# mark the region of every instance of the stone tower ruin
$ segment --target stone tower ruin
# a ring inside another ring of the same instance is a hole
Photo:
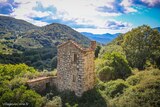
[[[41,77],[34,79],[28,80],[27,83],[30,88],[40,93],[42,93],[50,89],[50,87],[56,86],[59,92],[60,91],[74,91],[77,96],[81,96],[83,93],[84,92],[93,88],[95,84],[95,74],[94,55],[94,51],[96,47],[96,42],[94,41],[91,42],[91,44],[90,48],[84,48],[79,45],[73,41],[71,40],[69,40],[69,41],[58,46],[58,55],[57,72],[57,76],[51,77]]]
[[[79,45],[73,41],[71,40],[68,41],[58,46],[58,53],[57,76],[57,87],[59,91],[63,91],[67,90],[74,91],[77,96],[80,96],[86,91],[93,88],[95,83],[95,72],[94,55],[94,51],[96,47],[96,42],[94,41],[91,42],[91,44],[90,48],[84,48]]]

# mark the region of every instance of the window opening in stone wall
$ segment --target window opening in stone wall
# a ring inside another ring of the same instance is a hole
[[[46,85],[46,91],[49,92],[50,88],[50,82],[47,82]]]
[[[74,54],[74,60],[73,58],[74,63],[76,63],[78,58],[77,59],[77,54]]]
[[[76,78],[74,74],[73,77],[73,82],[75,82]]]
[[[79,71],[79,68],[77,66],[77,71]]]

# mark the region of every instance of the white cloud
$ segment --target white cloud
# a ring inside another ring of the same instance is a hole
[[[125,33],[133,28],[132,24],[124,22],[113,20],[108,20],[104,22],[98,22],[100,23],[99,26],[98,25],[96,29],[94,28],[90,29],[92,28],[76,28],[75,30],[79,31],[80,32],[91,32],[95,34],[99,34],[110,33],[114,34],[117,33]]]
[[[160,7],[160,0],[140,0],[143,2],[147,4],[152,7],[153,6],[158,5],[158,3]]]
[[[50,23],[40,21],[32,20],[33,19],[29,20],[28,21],[37,26],[44,26],[49,24]]]
[[[32,13],[28,13],[28,17],[41,17],[39,18],[44,17],[51,15],[48,13],[50,12],[46,12],[34,11],[30,12]]]
[[[123,1],[119,4],[125,7],[124,8],[127,10],[124,12],[128,13],[132,12],[136,12],[138,11],[130,6],[134,5],[132,4],[132,0],[121,0]]]
[[[117,1],[113,0],[99,0],[101,1],[93,0],[44,0],[14,0],[15,2],[20,3],[19,7],[14,9],[14,11],[15,12],[11,13],[11,16],[19,19],[23,19],[36,25],[41,26],[48,24],[49,24],[49,22],[40,20],[36,20],[32,19],[35,17],[44,18],[42,17],[47,17],[51,20],[62,20],[62,22],[73,21],[74,21],[75,24],[80,25],[82,26],[82,28],[78,28],[75,30],[82,31],[86,31],[87,30],[93,33],[94,32],[100,33],[104,32],[117,31],[112,29],[114,28],[106,28],[106,22],[117,16],[121,15],[121,13],[117,13],[103,12],[97,11],[97,8],[101,6],[106,6],[110,8],[114,8],[114,7],[113,3]],[[135,12],[137,11],[129,6],[131,5],[129,1],[130,0],[123,0],[120,5],[124,7],[128,13],[131,12]],[[35,6],[36,8],[38,6],[38,2],[41,3],[43,8],[46,9],[50,7],[53,7],[57,10],[55,11],[47,11],[35,10]],[[93,28],[83,28],[83,25],[86,26],[93,26]],[[124,29],[121,29],[122,33],[123,32],[122,30]]]
[[[121,6],[122,5],[126,7],[128,7],[132,5],[132,4],[131,0],[124,0],[121,2]]]
[[[0,4],[1,3],[7,2],[7,0],[0,0]]]
[[[109,29],[98,29],[84,28],[76,28],[78,29],[74,29],[80,32],[90,32],[94,34],[102,34],[109,33],[113,34],[118,33],[126,33],[126,32],[131,30],[132,28],[121,29],[117,30]]]
[[[48,24],[50,23],[34,20],[31,18],[33,17],[44,17],[49,15],[50,14],[46,12],[42,12],[34,10],[33,11],[33,6],[34,8],[37,4],[36,5],[36,0],[34,0],[31,2],[20,0],[16,0],[14,1],[22,4],[17,8],[15,8],[13,13],[11,13],[11,16],[16,18],[18,19],[22,19],[27,21],[35,25],[39,26],[43,26]]]

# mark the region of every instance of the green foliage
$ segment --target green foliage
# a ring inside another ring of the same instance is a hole
[[[56,96],[51,99],[53,100],[49,100],[46,104],[45,107],[62,107],[62,102],[60,97],[58,96]]]
[[[160,70],[156,69],[151,69],[153,70],[143,71],[142,71],[138,73],[133,76],[130,77],[125,81],[131,85],[127,88],[126,89],[121,96],[117,97],[118,98],[111,99],[112,105],[114,105],[116,107],[129,107],[127,106],[133,107],[137,106],[138,107],[140,106],[145,107],[159,107],[160,103]]]
[[[94,89],[89,90],[83,93],[82,97],[78,97],[73,93],[75,92],[67,91],[66,91],[59,93],[60,98],[61,96],[63,106],[66,107],[107,107],[106,101],[105,100],[98,89],[94,88]]]
[[[113,80],[115,78],[113,68],[108,66],[104,66],[101,70],[100,68],[99,75],[100,80],[105,82],[106,81]]]
[[[101,46],[98,45],[95,50],[95,57],[98,58],[99,53],[101,49]]]
[[[28,65],[22,64],[13,65],[9,64],[8,65],[6,64],[0,64],[0,73],[2,77],[5,76],[3,77],[7,77],[8,80],[15,79],[13,78],[20,77],[27,77],[27,75],[26,74],[30,72],[30,74],[31,72],[33,76],[34,72],[36,75],[37,72],[34,68],[30,67],[26,66]]]
[[[43,98],[38,94],[35,91],[29,90],[25,87],[26,83],[29,78],[32,78],[40,74],[39,73],[39,72],[35,70],[35,69],[24,64],[10,65],[12,64],[0,64],[0,97],[0,106],[1,106],[6,103],[14,104],[28,104],[25,106],[34,107],[40,107],[43,103]]]
[[[12,49],[7,47],[6,45],[0,42],[0,54],[4,53],[2,54],[8,54],[12,53]]]
[[[125,82],[126,81],[120,79],[113,81],[108,81],[110,82],[106,83],[105,87],[105,91],[106,95],[112,98],[117,97],[122,94],[123,94],[124,90],[129,87],[128,86]]]
[[[133,86],[139,84],[140,80],[142,79],[143,75],[134,75],[132,76],[131,76],[128,78],[127,79],[128,84],[132,85]]]
[[[96,69],[99,77],[101,81],[97,84],[97,88],[101,91],[101,95],[104,96],[104,99],[107,100],[107,105],[113,107],[141,107],[139,106],[146,107],[159,107],[160,103],[160,77],[160,71],[159,69],[155,69],[152,67],[159,67],[160,63],[159,61],[160,50],[159,45],[160,47],[160,34],[156,31],[145,25],[140,27],[136,28],[129,32],[125,34],[120,36],[113,41],[109,44],[103,47],[99,55],[99,57],[96,61]],[[109,81],[111,77],[112,78],[117,79],[112,74],[114,70],[120,72],[116,74],[122,76],[121,72],[122,73],[126,73],[121,69],[124,69],[124,71],[128,71],[122,67],[127,68],[124,65],[128,66],[130,70],[131,71],[130,66],[137,69],[138,70],[133,70],[133,75],[130,76],[131,72],[127,77],[121,79],[127,79],[125,80],[115,80]],[[115,54],[113,53],[118,52],[119,55],[123,57],[122,59],[118,57],[110,54]],[[138,69],[146,69],[140,72]],[[112,69],[115,68],[117,69]],[[105,82],[108,81],[110,82]]]
[[[74,92],[68,91],[63,91],[65,92],[61,92],[60,95],[62,99],[63,106],[65,106],[65,103],[70,103],[68,104],[73,105],[78,102],[76,101],[78,100]]]
[[[99,90],[95,88],[93,89],[92,89],[84,93],[80,99],[80,102],[82,102],[78,104],[79,106],[80,107],[106,107],[107,106],[106,102],[99,91],[97,91]]]
[[[128,78],[126,80],[127,83],[133,86],[137,85],[144,81],[146,81],[146,77],[148,81],[150,78],[158,78],[156,77],[160,76],[160,70],[158,69],[150,69],[152,70],[147,70],[136,73],[136,75],[131,76]]]
[[[35,26],[34,25],[22,20],[18,20],[14,18],[5,16],[0,16],[0,28],[3,32],[4,30],[13,31],[18,31],[16,32],[20,31],[24,32],[24,31],[33,29],[37,29],[39,27]]]
[[[43,103],[43,99],[40,95],[35,92],[31,90],[28,90],[24,92],[21,97],[21,102],[27,102],[28,103],[30,107],[40,107]]]
[[[41,48],[39,49],[30,49],[23,51],[25,52],[20,54],[16,53],[12,54],[13,55],[8,55],[0,54],[1,60],[0,58],[0,63],[9,64],[7,63],[15,64],[20,63],[24,63],[37,69],[42,70],[46,69],[50,71],[54,69],[55,67],[56,69],[57,62],[56,57],[55,57],[57,53],[57,50],[53,48]]]
[[[26,83],[28,79],[29,78],[22,78],[19,77],[15,78],[8,82],[10,83],[8,84],[10,88],[10,89],[14,89],[26,84]]]
[[[40,95],[35,92],[31,90],[26,90],[26,87],[22,86],[18,87],[20,88],[15,88],[13,91],[11,90],[5,92],[0,99],[0,104],[1,106],[6,103],[17,104],[21,104],[19,103],[23,104],[26,104],[26,106],[33,107],[40,107],[43,103],[43,99]]]
[[[106,53],[103,57],[103,60],[106,60],[102,63],[101,63],[97,69],[97,72],[98,70],[100,80],[104,81],[116,79],[120,78],[123,79],[127,78],[130,74],[131,76],[131,70],[126,59],[125,58],[125,57],[118,53],[114,53],[116,52],[109,54],[110,53]]]
[[[160,43],[160,36],[159,32],[150,28],[149,26],[144,25],[137,28],[133,29],[125,34],[124,37],[124,41],[122,45],[126,55],[126,57],[129,63],[132,67],[135,67],[139,69],[144,69],[144,65],[145,65],[147,59],[150,58],[155,62],[158,64],[159,62],[159,58],[160,48],[159,49]],[[160,65],[156,65],[158,66]]]
[[[76,104],[72,106],[68,103],[66,103],[65,106],[68,107],[78,107],[78,104]]]
[[[35,48],[48,47],[52,47],[56,46],[61,43],[69,39],[75,40],[75,41],[84,45],[84,46],[88,46],[90,42],[90,40],[86,37],[79,33],[69,27],[68,26],[56,23],[51,24],[43,27],[38,27],[31,24],[25,21],[16,19],[10,17],[0,16],[0,36],[4,38],[0,38],[0,40],[5,38],[5,40],[12,40],[12,45],[14,44],[23,46],[25,48]],[[6,34],[8,34],[7,37],[6,39]]]
[[[10,103],[15,102],[13,101],[14,99],[14,92],[10,90],[6,92],[1,96],[0,100],[0,104],[2,107],[3,103],[7,103],[5,102]]]
[[[99,57],[99,58],[103,58],[104,55],[108,53],[116,52],[122,54],[120,55],[125,55],[125,54],[122,47],[121,46],[116,44],[111,44],[111,43],[107,45],[101,48],[103,49],[100,50]]]
[[[159,98],[160,100],[160,95],[159,95],[160,93],[158,84],[159,85],[160,85],[158,82],[157,85],[155,83],[160,80],[156,80],[156,82],[151,80],[146,83],[150,82],[153,83],[153,81],[155,85],[140,84],[139,86],[131,88],[128,89],[125,94],[121,97],[120,96],[119,102],[121,106],[126,107],[128,106],[126,105],[130,105],[130,107],[140,106],[145,107],[151,107],[151,106],[155,107],[159,107],[160,102]],[[149,87],[152,87],[152,86],[154,87],[149,89]],[[144,88],[141,86],[145,86]],[[128,102],[126,103],[123,102]]]

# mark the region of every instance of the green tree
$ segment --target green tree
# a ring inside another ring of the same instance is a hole
[[[62,102],[60,97],[56,96],[51,99],[53,100],[49,100],[46,104],[45,107],[62,107]]]
[[[43,103],[43,98],[38,94],[34,91],[30,90],[26,90],[22,95],[20,101],[28,104],[29,106],[30,107],[40,107]]]
[[[98,45],[95,50],[95,57],[97,58],[101,49],[101,46]]]
[[[147,59],[151,56],[152,56],[152,59],[156,60],[157,54],[159,59],[160,48],[159,49],[160,43],[160,33],[159,35],[158,31],[152,29],[148,26],[144,25],[137,28],[133,29],[125,34],[124,40],[122,46],[125,52],[127,60],[128,60],[129,64],[133,67],[135,67],[139,69],[144,69],[144,65],[145,65]]]
[[[14,99],[14,95],[13,91],[9,90],[3,94],[0,99],[0,103],[1,107],[4,103],[11,103],[15,101],[13,101]]]
[[[108,81],[110,82],[106,83],[105,90],[106,95],[112,98],[117,97],[122,94],[123,94],[124,90],[129,87],[128,86],[125,82],[126,81],[120,79],[113,81]]]
[[[104,81],[105,82],[107,80],[119,79],[118,78],[124,79],[131,75],[131,70],[129,66],[127,61],[124,56],[118,53],[114,52],[112,53],[106,53],[103,58],[103,60],[106,60],[102,63],[104,64],[101,64],[99,69],[97,69],[99,74],[100,80]]]
[[[17,103],[17,104],[19,103],[23,103],[27,104],[28,107],[40,107],[43,103],[43,98],[38,94],[34,91],[30,90],[27,90],[25,86],[21,86],[18,88],[13,89],[15,90],[6,90],[5,93],[3,93],[2,97],[0,99],[0,105],[4,104],[5,103]]]
[[[107,66],[103,67],[102,69],[100,69],[99,73],[98,77],[99,75],[100,80],[105,82],[106,81],[113,80],[115,78],[114,73],[114,71],[112,67]]]

